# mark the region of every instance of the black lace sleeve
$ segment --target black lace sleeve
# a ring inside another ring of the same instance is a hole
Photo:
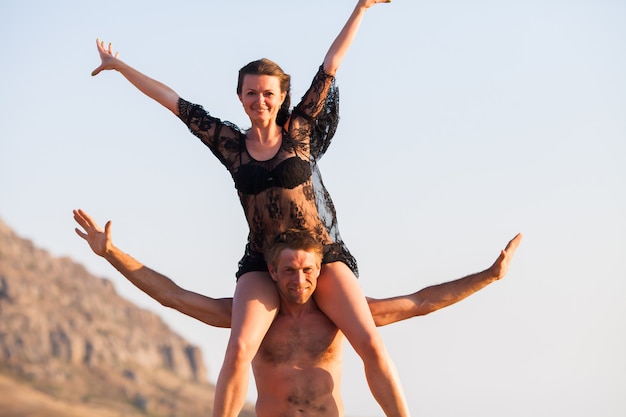
[[[233,167],[237,162],[241,149],[242,140],[243,134],[237,126],[229,122],[213,117],[199,105],[191,103],[179,97],[178,106],[179,118],[188,126],[189,130],[205,144],[212,152],[226,167],[231,173]]]
[[[339,119],[339,92],[335,82],[335,77],[325,73],[321,65],[315,76],[309,89],[305,94],[299,104],[294,108],[293,115],[296,117],[301,117],[308,121],[309,126],[308,139],[310,143],[311,156],[315,160],[319,159],[327,150],[336,131]]]

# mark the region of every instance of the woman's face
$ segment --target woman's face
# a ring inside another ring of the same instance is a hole
[[[277,114],[286,96],[286,92],[281,92],[280,87],[280,82],[278,77],[267,75],[245,75],[243,80],[241,92],[239,96],[245,111],[253,125],[258,124],[265,126],[275,122]]]

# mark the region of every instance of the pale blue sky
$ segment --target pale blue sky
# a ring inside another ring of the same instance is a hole
[[[360,263],[362,286],[370,296],[394,296],[489,267],[503,245],[520,230],[526,235],[506,279],[451,308],[381,330],[403,381],[413,416],[587,416],[620,417],[626,415],[626,267],[626,3],[620,0],[395,1],[369,10],[359,35],[337,76],[341,94],[341,123],[332,147],[321,162],[324,178],[338,209],[341,233]],[[245,221],[228,173],[176,118],[134,90],[119,74],[108,72],[93,78],[88,74],[99,64],[94,38],[112,41],[123,59],[223,118],[245,126],[246,118],[235,95],[236,70],[249,61],[264,56],[278,61],[293,78],[293,103],[301,96],[355,2],[346,0],[294,1],[111,1],[102,3],[79,1],[4,1],[0,3],[2,62],[0,66],[0,217],[20,234],[57,255],[68,255],[98,275],[110,278],[123,296],[158,313],[186,338],[204,349],[212,380],[218,373],[228,332],[209,328],[149,300],[91,252],[73,232],[72,208],[82,207],[102,222],[114,219],[113,236],[119,246],[187,288],[214,296],[232,295],[235,271],[246,237]],[[343,390],[348,415],[381,416],[368,390],[359,361],[347,347]]]

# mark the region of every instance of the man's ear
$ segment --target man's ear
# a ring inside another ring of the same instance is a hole
[[[268,268],[271,278],[275,281],[277,281],[277,276],[275,268],[272,265],[268,264]]]

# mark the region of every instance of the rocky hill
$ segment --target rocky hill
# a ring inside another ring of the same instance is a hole
[[[200,350],[176,334],[155,314],[139,308],[119,296],[110,281],[93,276],[82,266],[67,258],[54,258],[47,251],[37,248],[31,241],[20,238],[0,219],[0,388],[0,410],[16,417],[30,415],[59,416],[87,415],[96,416],[130,416],[177,417],[210,415],[214,390],[206,380],[207,373]],[[241,416],[255,416],[250,407]]]

